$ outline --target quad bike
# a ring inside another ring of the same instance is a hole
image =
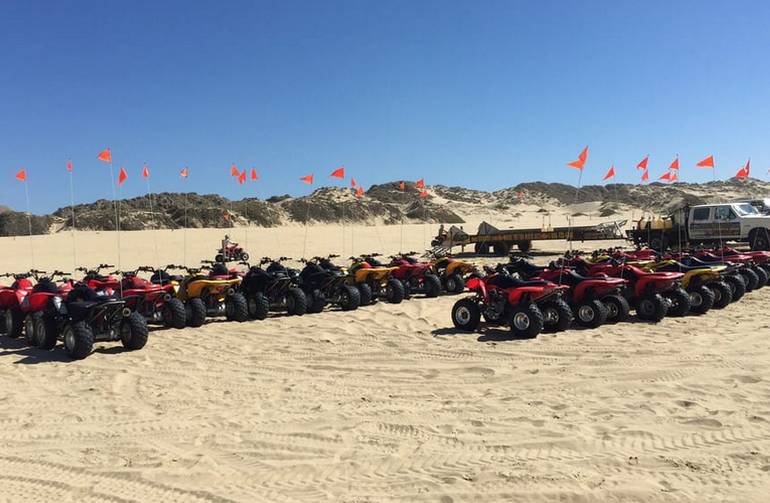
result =
[[[690,299],[690,310],[695,313],[702,314],[708,312],[711,308],[722,309],[731,303],[733,298],[733,291],[728,283],[723,280],[728,268],[724,265],[715,265],[711,267],[700,265],[688,265],[671,259],[645,265],[641,268],[655,272],[683,272],[682,287],[688,292]]]
[[[240,291],[247,301],[247,313],[250,318],[262,320],[266,318],[269,311],[284,311],[289,315],[303,316],[308,310],[308,300],[304,291],[298,285],[298,276],[296,271],[283,265],[282,262],[291,259],[287,257],[281,257],[274,260],[268,257],[263,257],[258,265],[252,266],[246,262],[241,263],[248,267],[248,271],[244,274],[240,286]],[[266,268],[261,267],[267,264]]]
[[[474,331],[478,328],[482,314],[489,325],[509,325],[511,331],[515,336],[523,338],[533,338],[543,331],[545,323],[541,306],[558,299],[565,287],[541,280],[526,281],[504,274],[489,271],[488,275],[482,278],[478,277],[471,278],[467,283],[467,287],[474,295],[456,301],[452,309],[452,320],[455,327],[465,331]]]
[[[383,264],[375,258],[380,254],[371,254],[364,257],[364,260],[373,266],[395,267],[391,275],[403,283],[404,287],[404,296],[407,300],[414,294],[422,294],[429,298],[437,297],[441,294],[442,288],[441,280],[433,271],[430,263],[417,261],[413,256],[417,252],[411,252],[407,254],[401,254],[390,256],[391,260],[389,264]]]
[[[572,269],[564,267],[557,267],[553,264],[549,267],[539,267],[521,258],[511,258],[511,262],[498,266],[509,273],[517,273],[528,280],[538,278],[569,287],[562,296],[574,314],[577,321],[580,325],[591,328],[595,328],[607,322],[616,323],[624,321],[629,317],[630,307],[623,293],[628,281],[623,279],[603,276],[590,277],[582,276]]]
[[[337,305],[344,311],[356,310],[360,304],[360,293],[357,288],[346,283],[346,276],[342,268],[332,263],[331,259],[339,255],[330,255],[326,257],[315,257],[307,261],[303,259],[305,266],[298,276],[298,285],[304,292],[308,302],[307,313],[320,313],[327,304]]]
[[[53,307],[57,307],[57,303],[73,289],[74,282],[66,277],[71,275],[58,270],[48,275],[42,271],[32,271],[35,276],[36,282],[32,289],[24,298],[20,306],[20,313],[23,319],[25,336],[29,345],[46,349],[51,349],[56,341],[55,336],[47,339],[45,334],[50,332],[47,328],[46,321],[42,319],[45,313]],[[54,281],[57,277],[62,279],[59,284]]]
[[[14,278],[14,282],[8,287],[4,287],[0,288],[0,315],[3,319],[0,329],[9,337],[16,338],[22,334],[24,317],[21,312],[20,307],[24,299],[32,289],[34,285],[30,278],[40,271],[30,271],[29,273],[7,274],[3,274],[2,276]]]
[[[767,271],[756,264],[754,258],[750,255],[737,253],[731,254],[722,254],[715,250],[699,250],[692,255],[703,262],[710,263],[722,263],[737,264],[741,265],[738,272],[743,278],[746,285],[746,291],[749,292],[762,287],[767,283],[768,275]]]
[[[65,296],[55,295],[50,298],[48,305],[36,322],[35,327],[35,337],[40,347],[49,349],[54,347],[58,339],[62,340],[67,354],[74,359],[83,359],[92,352],[95,341],[120,341],[127,350],[137,350],[143,348],[147,342],[149,333],[146,321],[139,313],[133,311],[126,306],[126,301],[96,291],[83,283],[78,283]]]
[[[444,291],[449,294],[458,294],[463,292],[465,288],[465,279],[471,275],[478,275],[477,267],[472,263],[456,259],[449,256],[442,256],[434,255],[431,263],[431,267],[434,273],[440,278]]]
[[[656,322],[661,321],[666,315],[677,316],[683,316],[690,310],[690,301],[688,293],[682,288],[681,283],[684,274],[677,272],[648,272],[636,266],[614,259],[608,262],[597,264],[591,264],[574,258],[573,263],[580,273],[590,276],[596,276],[602,274],[612,277],[629,280],[629,287],[624,290],[624,296],[635,309],[638,317],[644,320]]]
[[[745,294],[747,290],[747,267],[739,264],[726,263],[720,262],[705,262],[697,258],[687,255],[672,255],[671,258],[686,266],[691,267],[711,268],[720,272],[721,279],[729,286],[730,292],[730,301],[735,302],[741,299]],[[720,305],[721,301],[719,293],[715,291],[715,304]],[[744,274],[740,274],[743,270]]]
[[[224,263],[234,261],[241,261],[245,262],[249,260],[250,256],[238,243],[230,243],[223,248],[218,250],[215,258],[215,262]]]
[[[225,316],[227,320],[243,322],[248,320],[248,309],[245,297],[237,290],[241,280],[239,276],[230,272],[222,263],[213,263],[213,265],[204,265],[199,268],[180,268],[186,271],[187,276],[182,279],[177,292],[177,298],[184,302],[186,314],[186,325],[192,327],[199,327],[204,323],[207,317]],[[203,264],[212,264],[210,261]]]
[[[405,289],[403,283],[391,275],[398,268],[371,264],[362,257],[350,257],[351,265],[348,269],[348,283],[359,289],[361,301],[361,305],[370,305],[382,298],[393,304],[401,303],[405,297]]]

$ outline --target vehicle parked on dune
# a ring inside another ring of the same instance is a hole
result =
[[[304,292],[308,301],[307,313],[319,313],[329,304],[338,306],[345,311],[356,310],[360,304],[360,293],[357,288],[347,283],[346,273],[338,266],[330,261],[339,255],[330,255],[326,257],[314,257],[304,262],[305,266],[298,276],[298,285]]]
[[[360,293],[361,305],[370,305],[383,298],[390,303],[397,304],[402,302],[405,296],[405,291],[403,283],[391,275],[396,267],[387,267],[379,263],[374,257],[370,256],[370,260],[375,260],[376,264],[371,264],[362,256],[357,257],[350,257],[351,264],[348,270],[348,283],[357,287]]]
[[[448,255],[440,256],[434,254],[431,263],[431,267],[435,274],[440,278],[444,291],[449,294],[457,294],[462,293],[465,289],[465,281],[472,275],[480,275],[478,268],[472,263],[454,258]]]
[[[288,257],[281,257],[274,259],[263,257],[258,265],[251,265],[247,262],[241,262],[249,268],[244,275],[239,289],[246,299],[248,316],[252,319],[264,320],[270,311],[276,311],[285,312],[289,315],[303,316],[308,310],[308,300],[304,291],[298,284],[298,272],[285,266],[282,262],[292,260]]]
[[[228,270],[223,264],[204,261],[204,265],[200,268],[183,268],[187,273],[179,285],[177,296],[185,305],[187,326],[198,327],[204,323],[208,317],[219,317],[224,316],[227,320],[243,322],[248,320],[248,308],[245,297],[237,290],[242,278]]]
[[[441,281],[433,271],[429,262],[420,262],[413,257],[416,252],[412,252],[409,254],[399,254],[390,256],[390,263],[384,264],[375,258],[380,254],[370,254],[363,257],[365,261],[374,266],[393,267],[392,276],[403,284],[404,288],[404,298],[407,299],[416,294],[420,294],[430,298],[440,296],[442,289]]]
[[[8,273],[1,275],[5,277],[13,277],[15,281],[9,286],[0,288],[0,315],[3,319],[0,329],[10,338],[18,338],[22,333],[23,329],[24,317],[21,311],[20,307],[25,297],[32,289],[34,284],[31,279],[34,273],[41,271],[31,271],[28,273]]]
[[[23,299],[20,310],[24,320],[24,334],[29,345],[46,349],[51,349],[56,341],[55,336],[46,338],[47,328],[46,320],[42,317],[48,312],[57,310],[59,302],[74,288],[74,282],[68,277],[72,274],[56,270],[49,275],[40,271],[36,271],[36,282],[32,289]],[[59,283],[55,282],[55,278],[60,278]]]

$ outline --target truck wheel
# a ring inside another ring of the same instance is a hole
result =
[[[505,256],[510,253],[511,245],[508,243],[495,243],[493,247],[494,255],[501,256]]]
[[[755,229],[749,233],[749,241],[751,246],[751,250],[756,251],[761,251],[770,250],[770,237],[768,234],[768,230],[763,228],[764,229]]]
[[[530,251],[532,247],[532,242],[530,241],[521,241],[516,244],[518,248],[521,252],[526,253]]]
[[[532,304],[526,307],[520,306],[512,310],[512,315],[510,319],[510,327],[512,332],[518,337],[528,339],[535,338],[544,329],[544,321],[543,314],[536,305]]]
[[[474,249],[475,253],[478,255],[484,255],[489,254],[490,246],[488,243],[476,243]]]
[[[147,342],[149,333],[147,324],[145,318],[136,312],[132,312],[129,316],[123,319],[120,326],[120,335],[121,341],[124,347],[129,350],[138,350],[143,348]]]
[[[94,337],[92,330],[85,322],[80,321],[73,323],[67,323],[62,330],[62,334],[64,341],[64,346],[67,353],[71,358],[77,360],[82,359],[89,355],[93,349]]]
[[[730,286],[726,282],[720,281],[718,282],[713,282],[708,284],[707,287],[711,290],[714,297],[714,301],[712,307],[714,309],[723,309],[733,301],[733,292]]]
[[[479,326],[481,313],[478,304],[472,299],[466,298],[457,301],[452,308],[452,320],[455,327],[460,330],[471,332],[476,330]]]
[[[574,316],[570,307],[564,300],[558,299],[555,301],[549,301],[539,306],[544,318],[544,330],[548,332],[559,332],[567,330],[573,322]]]

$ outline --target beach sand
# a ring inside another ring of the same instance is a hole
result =
[[[770,288],[765,288],[722,310],[650,325],[639,321],[541,336],[534,340],[510,340],[507,330],[492,329],[473,334],[455,332],[449,314],[456,297],[411,300],[398,305],[380,304],[350,312],[331,311],[300,317],[273,315],[266,320],[240,324],[214,321],[198,329],[154,330],[144,350],[125,353],[119,343],[99,343],[89,358],[71,363],[60,347],[50,353],[28,348],[20,340],[0,339],[0,501],[130,501],[347,502],[420,501],[444,503],[466,501],[767,501],[770,489],[770,322],[767,316]],[[122,232],[121,267],[211,259],[224,230]],[[402,227],[347,227],[343,250],[341,226],[308,227],[308,255],[424,248],[438,226],[413,225]],[[273,229],[248,229],[248,248],[253,257],[277,255],[301,256],[306,229],[298,225]],[[71,234],[34,237],[34,266],[45,270],[74,268]],[[79,265],[118,262],[115,233],[78,232],[76,241]],[[29,238],[1,238],[0,271],[31,268]],[[542,263],[565,249],[564,242],[538,242],[536,259]],[[542,217],[533,213],[517,223],[540,225]],[[246,245],[246,229],[233,229],[232,238]],[[473,230],[481,215],[464,227]]]

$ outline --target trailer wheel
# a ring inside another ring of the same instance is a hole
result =
[[[760,229],[753,229],[749,234],[749,241],[751,246],[751,250],[756,251],[770,250],[770,236],[768,236],[768,230],[764,228]]]
[[[664,235],[657,237],[652,237],[650,240],[650,247],[655,250],[660,252],[664,251],[667,247],[667,241]]]
[[[520,241],[516,244],[518,248],[521,252],[526,253],[530,251],[532,247],[532,242],[530,241]]]
[[[478,255],[482,255],[489,254],[490,246],[488,243],[476,243],[474,249],[475,253]]]
[[[511,247],[510,243],[504,242],[499,243],[495,243],[493,247],[494,255],[501,256],[505,256],[509,254]]]

